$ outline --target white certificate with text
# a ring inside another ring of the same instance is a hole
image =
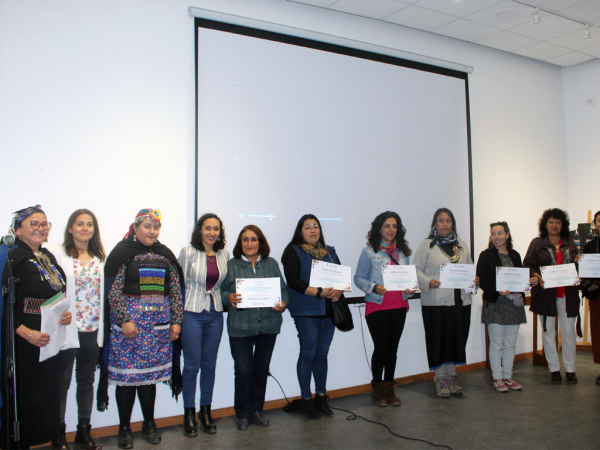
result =
[[[236,279],[236,293],[242,295],[242,301],[236,305],[239,308],[248,308],[275,307],[281,300],[281,282],[279,277],[263,278]]]
[[[382,269],[384,286],[387,291],[403,291],[407,289],[413,290],[417,290],[419,289],[416,271],[416,267],[413,265],[384,265]]]
[[[311,270],[309,286],[319,288],[317,287],[325,288],[330,287],[337,290],[351,291],[351,267],[334,264],[318,260],[313,260]]]
[[[472,264],[459,264],[441,263],[440,268],[440,288],[476,290],[475,289],[476,266]]]
[[[579,277],[574,263],[573,263],[559,265],[545,266],[540,267],[542,277],[544,281],[544,288],[552,288],[566,286],[574,286],[579,285]]]
[[[582,254],[579,263],[579,276],[582,278],[600,278],[600,254]]]
[[[496,291],[501,292],[507,291],[514,292],[528,292],[531,288],[529,281],[530,277],[530,270],[526,268],[504,267],[496,267]]]

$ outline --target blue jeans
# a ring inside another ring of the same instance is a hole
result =
[[[297,364],[297,374],[302,398],[307,399],[312,398],[310,386],[312,375],[315,381],[315,390],[317,394],[326,395],[326,383],[328,367],[327,356],[333,337],[335,329],[331,318],[320,318],[296,316],[294,320],[298,333],[300,344],[300,352]]]
[[[196,386],[199,371],[201,368],[200,383],[200,405],[211,405],[215,378],[215,372],[217,356],[223,329],[223,313],[214,310],[213,303],[209,312],[205,311],[198,313],[184,311],[184,316],[181,333],[184,361],[182,376],[184,408],[195,408]]]
[[[270,363],[277,336],[276,334],[260,334],[255,336],[243,337],[229,337],[232,356],[234,360],[235,376],[235,386],[234,409],[238,419],[248,419],[252,412],[263,410],[265,395]]]

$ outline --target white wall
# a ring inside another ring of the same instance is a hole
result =
[[[516,246],[523,256],[530,240],[536,235],[536,222],[545,207],[566,207],[570,205],[564,173],[567,161],[561,68],[547,64],[391,24],[278,0],[186,0],[74,1],[6,0],[0,3],[0,145],[4,162],[12,161],[18,169],[0,178],[0,217],[8,227],[11,211],[40,202],[55,226],[49,244],[59,243],[68,215],[78,207],[88,207],[98,214],[106,247],[110,250],[123,235],[138,209],[146,206],[162,210],[164,219],[161,240],[176,253],[188,242],[193,223],[194,99],[194,20],[186,15],[187,6],[191,5],[304,28],[471,65],[476,71],[469,76],[474,176],[475,228],[475,255],[487,246],[489,222],[506,219],[512,228]],[[337,333],[331,348],[329,390],[370,382],[370,375],[363,354],[359,318],[355,312],[356,330],[347,334]],[[419,304],[413,300],[400,347],[397,377],[427,371]],[[270,369],[290,397],[299,393],[294,371],[298,344],[291,318],[287,314]],[[233,405],[233,366],[225,333],[219,357],[213,409]],[[483,327],[480,323],[481,298],[476,296],[467,358],[470,363],[484,360]],[[181,414],[183,404],[170,401],[170,391],[160,385],[156,417]],[[92,416],[95,428],[118,423],[113,395],[109,412]],[[531,324],[522,327],[517,352],[531,351]],[[75,403],[73,394],[69,399],[68,430],[73,430],[76,422]],[[266,399],[282,397],[276,384],[270,381]],[[365,329],[369,355],[373,348]],[[142,420],[138,407],[132,420]]]

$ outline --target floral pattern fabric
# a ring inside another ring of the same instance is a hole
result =
[[[77,328],[79,332],[91,332],[96,331],[99,327],[101,304],[100,291],[101,293],[101,277],[99,264],[93,258],[89,263],[85,264],[75,259],[73,264],[74,268],[76,315]]]

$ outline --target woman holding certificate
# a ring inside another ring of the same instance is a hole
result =
[[[383,267],[408,264],[408,258],[412,252],[405,238],[406,231],[398,214],[388,211],[378,215],[372,223],[371,228],[367,235],[367,246],[362,251],[354,278],[354,282],[365,294],[365,317],[374,345],[374,349],[371,361],[372,377],[372,401],[377,406],[384,407],[388,405],[400,406],[401,402],[394,392],[395,383],[394,379],[398,347],[409,307],[408,297],[412,296],[414,290],[408,288],[401,291],[384,288]]]
[[[522,389],[522,385],[512,379],[512,372],[520,324],[527,322],[524,306],[524,293],[520,291],[512,292],[508,289],[497,289],[497,268],[502,267],[522,268],[521,255],[514,250],[509,228],[507,222],[497,222],[490,225],[491,233],[488,248],[481,253],[477,265],[477,273],[483,293],[482,323],[487,324],[489,340],[489,358],[493,376],[493,388],[500,392],[506,392],[510,389],[517,390]],[[534,286],[538,284],[537,277],[531,277],[527,282]]]
[[[289,300],[287,288],[277,262],[269,256],[270,247],[262,231],[256,225],[248,225],[241,230],[233,251],[234,258],[228,261],[227,275],[221,287],[221,296],[224,304],[229,304],[227,326],[235,371],[235,385],[234,408],[237,419],[237,428],[242,431],[247,430],[250,421],[262,427],[269,426],[269,420],[262,415],[270,362],[277,336],[280,331],[283,313]],[[277,303],[271,307],[241,307],[243,295],[236,293],[236,280],[261,279],[277,279],[280,295]]]
[[[182,249],[179,257],[179,261],[185,274],[186,294],[182,332],[182,341],[184,364],[182,373],[184,409],[184,434],[188,437],[194,437],[198,435],[196,419],[195,420],[196,388],[198,381],[198,372],[201,371],[199,384],[200,392],[200,412],[198,416],[202,430],[211,435],[218,431],[211,415],[211,407],[215,376],[216,362],[223,329],[223,311],[220,288],[226,276],[229,253],[225,248],[226,243],[225,232],[221,219],[216,214],[206,213],[196,223],[191,238],[191,245]]]
[[[532,276],[538,278],[539,284],[532,288],[530,310],[539,315],[543,330],[543,346],[545,355],[551,375],[551,381],[555,384],[561,384],[560,362],[557,351],[555,337],[555,320],[559,318],[562,341],[562,357],[568,383],[575,384],[577,380],[575,369],[576,343],[576,320],[579,314],[580,297],[576,286],[546,287],[541,274],[541,267],[548,266],[555,266],[577,262],[579,258],[576,243],[570,238],[569,229],[570,221],[566,212],[557,208],[545,210],[539,221],[539,237],[533,239],[529,246],[523,265],[531,270]]]
[[[329,407],[326,394],[326,383],[328,366],[327,357],[335,329],[332,319],[331,302],[336,302],[343,295],[343,291],[330,288],[317,288],[309,285],[312,264],[313,260],[341,264],[333,247],[326,246],[319,221],[315,215],[307,214],[300,218],[291,241],[282,254],[282,262],[289,290],[290,300],[288,307],[296,325],[300,342],[300,351],[297,367],[297,374],[301,392],[301,410],[309,419],[320,419],[324,416],[332,417],[333,413]],[[313,402],[310,384],[314,376],[316,394]]]
[[[600,277],[582,279],[583,290],[583,295],[589,299],[589,309],[590,325],[592,342],[593,360],[595,364],[600,364],[600,300],[598,296],[600,292]],[[600,239],[597,233],[596,237],[585,245],[583,252],[585,254],[600,254]],[[596,233],[600,232],[600,211],[595,213],[593,222]],[[596,384],[600,384],[600,375],[596,379]]]
[[[454,214],[448,208],[440,208],[435,212],[428,238],[421,243],[415,253],[414,263],[416,268],[421,295],[422,313],[423,318],[429,367],[435,373],[434,377],[437,395],[445,399],[452,394],[462,394],[463,390],[457,383],[457,376],[456,366],[466,364],[466,345],[470,328],[471,306],[471,293],[464,289],[441,288],[440,275],[441,264],[472,264],[471,256],[465,242],[457,235]]]

